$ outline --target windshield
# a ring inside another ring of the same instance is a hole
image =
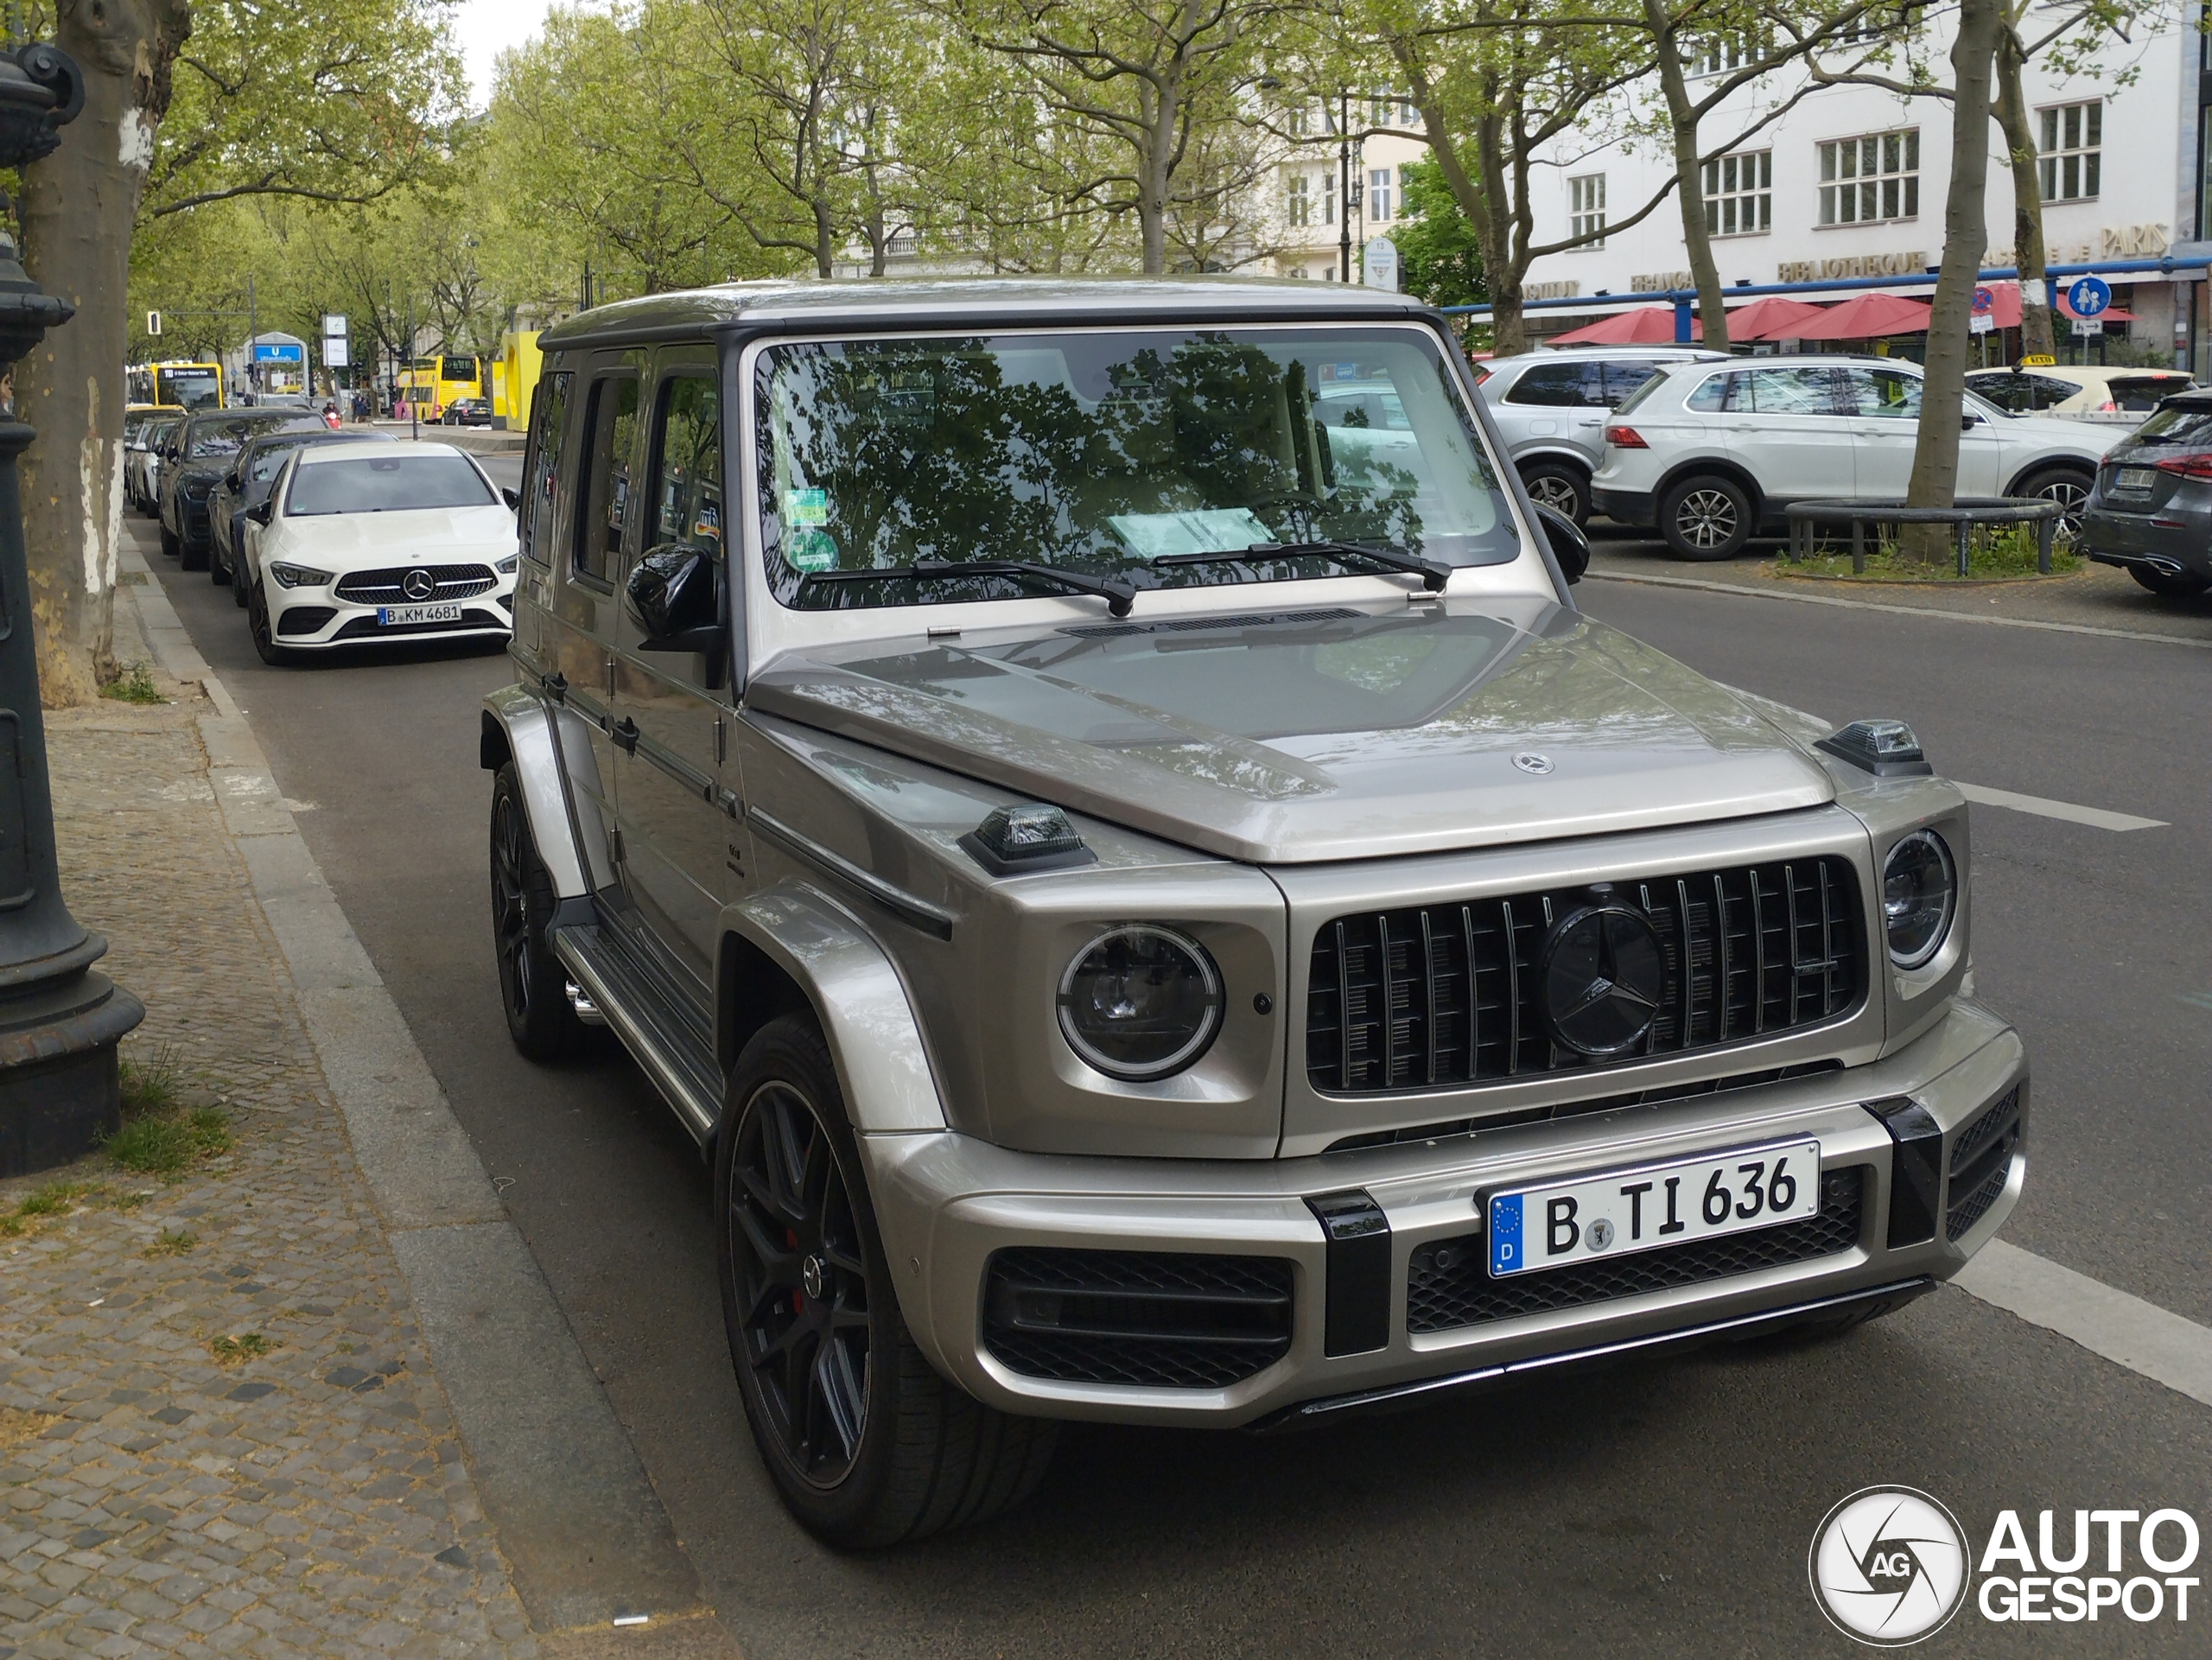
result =
[[[1464,566],[1507,563],[1520,551],[1504,498],[1432,337],[1421,329],[1135,330],[779,346],[762,353],[758,376],[764,541],[771,583],[784,603],[810,608],[1016,597],[1039,589],[999,575],[925,582],[808,581],[823,573],[899,569],[923,562],[1027,561],[1148,588],[1319,576],[1352,567],[1313,555],[1205,564],[1154,565],[1163,556],[1244,550],[1259,544],[1345,542]]]
[[[168,368],[159,370],[159,401],[175,404],[193,411],[221,406],[219,374],[215,369]]]
[[[295,469],[284,510],[289,517],[470,507],[494,505],[496,499],[482,476],[468,461],[459,455],[378,455],[303,464]]]

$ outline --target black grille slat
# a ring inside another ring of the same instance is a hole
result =
[[[1552,1044],[1539,1008],[1540,952],[1556,918],[1594,899],[1589,887],[1567,888],[1337,917],[1313,935],[1307,989],[1306,1063],[1310,1083],[1321,1092],[1359,1095],[1482,1084],[1516,1077],[1622,1065],[1819,1025],[1855,1009],[1866,992],[1856,875],[1846,860],[1829,855],[1660,877],[1605,896],[1639,906],[1657,936],[1662,961],[1662,1006],[1647,1035],[1630,1053],[1597,1062]]]
[[[1293,1269],[1286,1259],[1181,1253],[1016,1248],[995,1253],[986,1275],[984,1342],[990,1353],[1017,1373],[1054,1380],[1180,1388],[1221,1388],[1253,1376],[1288,1352],[1293,1314]]]
[[[2003,1193],[2022,1137],[2019,1089],[2018,1084],[1955,1138],[1948,1165],[1948,1194],[1946,1213],[1946,1237],[1955,1243],[1980,1220]]]
[[[1860,1243],[1867,1167],[1853,1167],[1823,1173],[1821,1213],[1810,1218],[1702,1241],[1497,1280],[1487,1275],[1485,1237],[1481,1231],[1424,1244],[1414,1250],[1408,1264],[1408,1329],[1412,1333],[1434,1332],[1576,1307],[1806,1262],[1854,1249]]]
[[[438,602],[468,598],[486,592],[496,585],[496,577],[489,566],[480,563],[398,566],[352,573],[340,579],[335,590],[338,597],[353,603],[385,605]],[[407,575],[416,570],[427,570],[437,586],[435,593],[417,600],[406,595],[402,585]]]

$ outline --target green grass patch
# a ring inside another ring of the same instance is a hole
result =
[[[177,1105],[180,1072],[174,1045],[163,1043],[147,1061],[127,1056],[119,1061],[121,1105],[125,1116],[147,1112],[166,1112]]]
[[[147,705],[165,703],[168,701],[154,684],[149,665],[142,660],[122,666],[114,678],[101,684],[99,689],[102,696],[134,704]]]
[[[135,1173],[176,1180],[198,1164],[230,1150],[234,1144],[225,1113],[211,1106],[163,1111],[146,1111],[127,1118],[121,1129],[106,1142],[105,1151],[114,1163]]]
[[[1970,540],[1967,580],[1980,581],[2039,575],[2037,532],[2031,523],[1976,526]],[[1923,563],[1904,555],[1894,535],[1886,527],[1866,542],[1866,571],[1860,580],[1959,582],[1955,542],[1947,537],[1942,558],[1933,563]],[[1778,557],[1776,569],[1790,574],[1851,580],[1853,576],[1848,531],[1827,530],[1816,538],[1813,555],[1802,560]],[[2062,541],[2052,548],[2051,575],[2069,574],[2082,569],[2083,562]]]
[[[212,1339],[208,1345],[211,1353],[219,1364],[227,1366],[242,1364],[252,1359],[264,1357],[280,1345],[256,1332],[237,1336],[223,1335]]]
[[[165,1230],[143,1249],[143,1255],[149,1258],[176,1256],[188,1253],[199,1243],[195,1235],[186,1230]]]
[[[46,1185],[19,1201],[16,1211],[18,1216],[27,1218],[64,1214],[74,1207],[79,1199],[95,1194],[101,1190],[89,1183],[60,1181]]]

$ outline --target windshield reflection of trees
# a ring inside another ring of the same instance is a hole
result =
[[[1165,569],[1149,566],[1114,531],[1114,517],[1245,509],[1275,541],[1343,540],[1419,552],[1424,541],[1416,474],[1389,453],[1419,455],[1414,433],[1374,429],[1359,404],[1324,402],[1305,356],[1279,361],[1257,344],[1215,332],[1144,345],[1102,366],[1096,396],[1086,399],[1065,379],[1007,378],[1006,364],[986,340],[787,347],[777,372],[769,416],[787,436],[788,476],[764,479],[767,500],[777,504],[776,487],[819,492],[836,571],[896,568],[923,559],[957,562],[1013,558],[1128,577],[1141,586],[1179,586],[1324,575],[1335,566],[1317,557]],[[810,607],[899,603],[914,598],[869,582],[806,584],[778,557],[769,570],[785,601]],[[1003,576],[938,582],[930,599],[995,598],[1029,590]],[[1013,354],[1061,360],[1051,345]]]

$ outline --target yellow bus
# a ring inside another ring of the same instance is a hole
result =
[[[512,331],[502,336],[500,357],[493,363],[493,424],[495,429],[514,431],[528,430],[532,399],[541,371],[542,358],[537,347],[539,330]]]
[[[481,361],[477,357],[448,354],[416,359],[412,369],[400,372],[395,378],[395,394],[418,406],[423,418],[434,419],[456,399],[482,398]]]
[[[220,364],[213,362],[171,361],[131,366],[126,371],[129,404],[180,408],[190,412],[226,408],[224,378]]]

